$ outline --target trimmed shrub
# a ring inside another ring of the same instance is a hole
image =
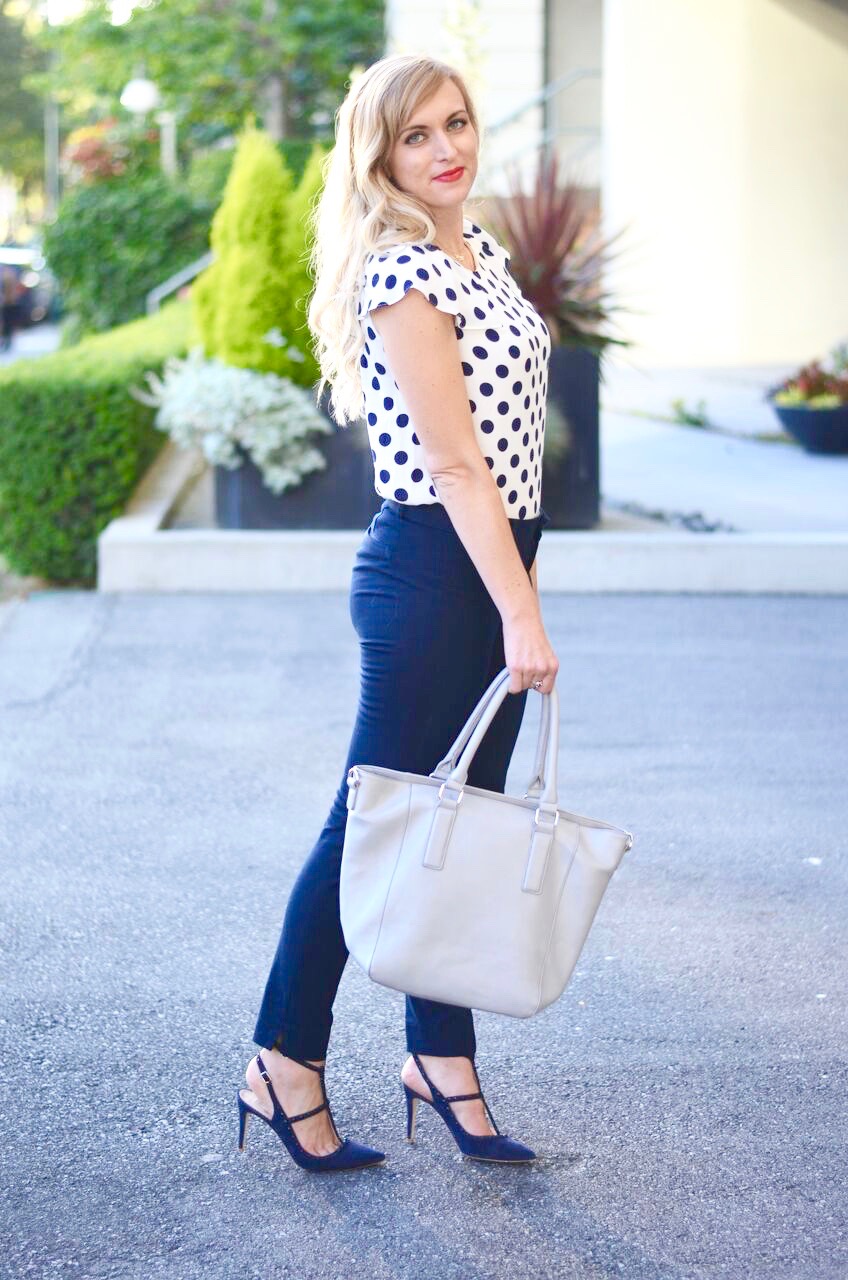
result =
[[[215,357],[228,364],[287,377],[302,387],[312,387],[319,376],[305,319],[305,308],[312,285],[307,266],[308,245],[307,210],[320,189],[323,149],[315,144],[297,186],[276,145],[265,132],[249,126],[240,137],[221,204],[213,219],[211,241],[216,261],[196,279],[192,293],[198,331],[207,357]]]
[[[12,570],[69,585],[92,586],[96,583],[96,539],[104,527],[122,511],[139,480],[165,442],[154,424],[155,411],[132,398],[128,387],[142,385],[144,371],[163,368],[167,356],[185,354],[196,340],[189,301],[174,301],[154,315],[86,339],[76,346],[37,359],[16,361],[0,370],[0,549]]]

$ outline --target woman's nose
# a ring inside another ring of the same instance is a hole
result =
[[[452,140],[446,134],[436,138],[434,149],[436,156],[440,161],[454,159],[457,153],[456,148]]]

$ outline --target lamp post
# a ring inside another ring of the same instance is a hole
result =
[[[137,116],[141,125],[147,113],[161,105],[161,96],[155,83],[140,73],[131,79],[124,88],[120,96],[120,105]],[[160,164],[163,172],[174,177],[177,173],[176,126],[176,112],[164,109],[157,112],[155,119],[160,127]]]

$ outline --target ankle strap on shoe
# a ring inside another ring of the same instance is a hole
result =
[[[497,1136],[502,1136],[493,1114],[483,1094],[480,1084],[479,1076],[473,1058],[470,1059],[472,1068],[478,1087],[478,1092],[465,1095],[444,1096],[429,1077],[417,1053],[412,1052],[412,1056],[425,1082],[430,1089],[433,1096],[446,1103],[480,1099],[483,1104]]]
[[[288,1124],[293,1124],[311,1117],[325,1110],[329,1110],[329,1104],[325,1101],[324,1103],[304,1113],[293,1116],[287,1116]]]
[[[323,1076],[325,1071],[325,1064],[316,1064],[290,1054],[286,1054],[291,1060],[296,1062],[306,1068]]]
[[[482,1099],[483,1095],[480,1089],[480,1083],[472,1059],[472,1066],[478,1086],[478,1092],[461,1095],[446,1096],[441,1092],[428,1075],[417,1053],[413,1052],[412,1056],[422,1077],[434,1096],[447,1103],[471,1100]]]
[[[306,1112],[293,1116],[288,1116],[277,1097],[269,1074],[260,1054],[257,1052],[256,1059],[260,1074],[268,1090],[275,1112],[280,1114],[287,1123],[291,1125],[316,1115],[325,1110],[330,1111],[323,1079],[323,1069],[308,1063],[303,1064],[311,1067],[322,1075],[322,1092],[325,1100],[318,1106]],[[331,1125],[338,1135],[330,1112]],[[292,1059],[299,1062],[299,1059]]]

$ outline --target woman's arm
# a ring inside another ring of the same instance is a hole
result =
[[[551,691],[560,665],[546,634],[535,587],[516,547],[504,505],[476,438],[452,317],[432,304],[414,287],[395,303],[370,310],[370,319],[381,335],[391,369],[413,418],[428,470],[453,526],[473,562],[503,621],[505,663],[511,674],[509,691],[517,694],[541,677],[544,692]]]
[[[399,302],[370,311],[370,321],[380,333],[392,369],[414,421],[429,472],[452,523],[504,619],[538,614],[537,598],[514,541],[503,503],[476,439],[451,316],[433,307],[417,289],[411,289]]]

